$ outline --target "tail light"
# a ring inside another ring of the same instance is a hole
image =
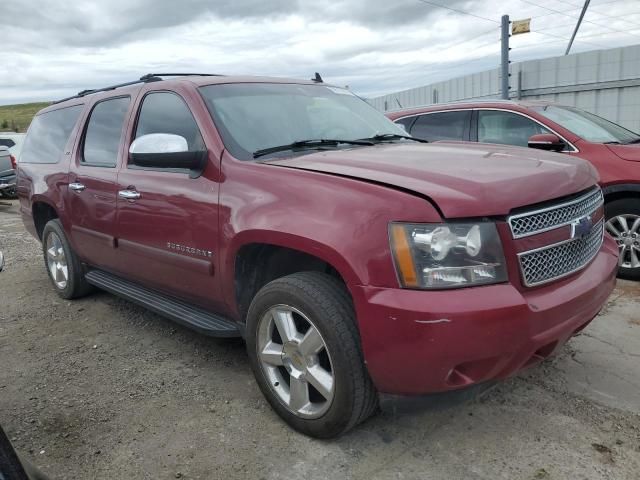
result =
[[[14,170],[17,169],[17,162],[15,156],[11,155],[10,156],[10,160],[12,167]]]

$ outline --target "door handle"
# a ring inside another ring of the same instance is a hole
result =
[[[74,182],[75,183],[70,183],[68,186],[70,190],[80,193],[79,192],[85,191],[86,187],[85,185],[80,183]]]
[[[141,194],[135,190],[131,190],[127,189],[128,190],[120,190],[118,193],[119,197],[120,197],[127,200],[135,200],[140,198]]]

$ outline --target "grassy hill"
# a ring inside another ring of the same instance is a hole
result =
[[[0,131],[10,131],[25,132],[35,114],[41,109],[50,104],[47,102],[40,102],[38,103],[34,103],[10,105],[0,106]]]

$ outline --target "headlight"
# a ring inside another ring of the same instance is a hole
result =
[[[507,281],[507,271],[501,242],[494,223],[486,222],[472,223],[418,224],[390,223],[390,240],[397,272],[402,286],[408,288],[439,289],[498,283]]]

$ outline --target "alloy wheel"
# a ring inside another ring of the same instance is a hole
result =
[[[607,231],[612,235],[618,244],[619,252],[619,266],[626,268],[640,268],[640,216],[632,214],[623,214],[612,217],[608,220],[606,224]]]
[[[46,258],[49,271],[56,287],[62,290],[66,288],[68,280],[68,268],[66,256],[60,238],[55,232],[51,232],[47,237],[46,242]]]
[[[316,326],[304,313],[288,305],[277,305],[270,308],[260,319],[256,344],[257,354],[262,370],[272,390],[280,401],[284,405],[295,415],[305,418],[317,418],[323,415],[330,407],[335,394],[335,378],[331,358],[326,344]]]

